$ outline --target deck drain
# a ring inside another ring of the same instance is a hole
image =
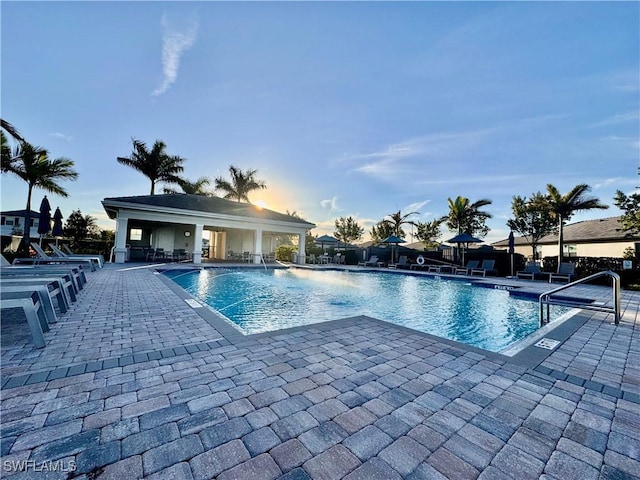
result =
[[[197,301],[193,299],[185,299],[185,302],[190,306],[193,308],[202,308],[202,305]]]
[[[549,350],[553,350],[556,346],[560,344],[560,341],[555,340],[547,338],[543,338],[535,344],[535,346]]]

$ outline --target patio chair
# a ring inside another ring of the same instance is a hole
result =
[[[87,281],[86,276],[80,265],[35,265],[33,266],[15,266],[4,268],[0,271],[0,278],[5,278],[18,277],[22,278],[29,277],[37,278],[46,277],[63,277],[67,276],[71,282],[76,293],[83,289]]]
[[[526,279],[535,280],[536,276],[542,273],[541,268],[538,262],[527,262],[525,265],[525,270],[516,272],[516,279]]]
[[[549,283],[551,283],[555,280],[563,280],[568,282],[572,282],[576,277],[575,270],[575,264],[571,263],[564,263],[564,262],[560,264],[557,273],[551,273],[549,277]]]
[[[457,275],[471,275],[474,269],[478,269],[479,267],[480,262],[476,260],[470,260],[465,267],[456,267],[454,273]]]
[[[43,250],[41,246],[36,243],[31,243],[30,246],[37,254],[38,258],[20,258],[14,259],[13,264],[31,264],[35,265],[54,264],[79,264],[88,265],[91,270],[95,272],[96,268],[92,259],[82,259],[78,258],[76,259],[65,257],[54,257],[50,256]]]
[[[165,258],[165,253],[164,248],[155,248],[154,250],[150,250],[147,254],[146,259],[149,260],[153,261],[160,260],[164,260]]]
[[[397,262],[398,263],[389,263],[388,268],[396,269],[400,267],[406,268],[410,268],[410,264],[408,263],[407,256],[405,255],[401,255],[403,256],[400,256]]]
[[[380,262],[381,263],[376,255],[374,255],[369,258],[369,260],[363,261],[358,262],[358,266],[378,266]]]
[[[56,257],[62,258],[83,259],[87,259],[95,262],[98,267],[102,268],[104,264],[104,259],[102,255],[80,254],[69,254],[64,252],[54,245],[50,243],[50,247],[54,253]]]
[[[488,273],[495,273],[496,271],[494,267],[495,263],[495,260],[486,260],[486,259],[482,261],[482,264],[477,268],[472,268],[470,275],[479,274],[481,273],[484,278]]]
[[[42,327],[43,331],[48,331],[50,323],[57,323],[57,318],[50,295],[46,286],[26,286],[22,285],[18,286],[7,286],[3,285],[0,294],[0,298],[2,301],[14,299],[30,298],[34,292],[38,295],[44,313],[43,318],[45,323]]]
[[[0,290],[9,287],[27,287],[31,286],[36,287],[43,287],[47,289],[48,294],[52,301],[56,298],[58,309],[61,313],[67,312],[70,304],[70,300],[66,290],[62,279],[48,278],[39,278],[0,278]]]
[[[3,298],[0,304],[0,310],[2,311],[3,323],[2,325],[3,329],[8,327],[8,322],[6,322],[6,315],[13,309],[20,309],[24,315],[30,331],[32,340],[36,348],[42,348],[46,346],[43,331],[47,331],[48,327],[42,303],[37,292],[32,292],[31,294],[22,298]]]

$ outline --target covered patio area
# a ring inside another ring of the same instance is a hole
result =
[[[105,198],[102,203],[109,217],[116,220],[116,234],[114,252],[114,263],[154,260],[177,259],[188,259],[197,264],[201,263],[203,258],[259,263],[273,256],[278,245],[290,238],[298,247],[297,261],[304,264],[306,231],[316,226],[299,218],[251,205],[219,198],[185,194],[160,195]]]

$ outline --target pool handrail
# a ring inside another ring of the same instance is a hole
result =
[[[540,323],[541,327],[549,323],[550,314],[549,309],[550,304],[573,307],[590,310],[605,312],[614,314],[614,321],[615,325],[619,325],[621,308],[620,291],[620,276],[612,271],[602,271],[542,293],[539,297]],[[604,305],[584,303],[568,300],[555,300],[551,299],[551,295],[569,288],[603,276],[608,276],[612,278],[613,282],[612,288],[613,290],[613,307],[608,307]],[[544,313],[544,306],[546,303],[546,320]]]

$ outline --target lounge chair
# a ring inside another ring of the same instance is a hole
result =
[[[495,260],[483,260],[481,265],[477,268],[472,268],[470,275],[473,275],[477,273],[482,275],[484,277],[489,273],[495,273],[496,271],[494,267],[495,263]]]
[[[377,266],[381,263],[376,255],[374,255],[369,258],[369,260],[357,262],[359,266]]]
[[[85,256],[94,256],[90,254],[77,254],[72,251],[68,244],[62,244],[62,249],[66,251],[70,256],[78,255]],[[99,254],[96,254],[95,256],[97,256],[100,258],[102,265],[105,263],[103,255]]]
[[[10,309],[20,309],[27,321],[32,340],[36,348],[42,348],[46,346],[43,331],[48,331],[48,326],[43,306],[38,293],[34,291],[20,298],[5,298],[4,294],[0,306],[3,317],[8,314]],[[6,326],[5,320],[3,319],[3,327]]]
[[[409,268],[411,267],[409,263],[408,264],[407,256],[405,255],[401,255],[403,256],[400,256],[397,262],[398,263],[389,263],[388,268],[396,269],[399,268]]]
[[[104,259],[102,255],[80,254],[69,254],[64,252],[57,247],[51,243],[50,247],[54,253],[56,257],[61,258],[65,258],[80,259],[84,260],[87,259],[95,262],[98,267],[102,268],[104,264]]]
[[[17,287],[26,288],[28,287],[45,288],[52,302],[56,299],[58,310],[62,313],[67,313],[70,303],[65,287],[60,279],[54,279],[50,278],[46,279],[27,278],[6,279],[0,279],[0,290],[4,290],[6,288]]]
[[[0,272],[0,278],[11,277],[33,277],[37,278],[44,277],[61,277],[68,276],[73,285],[74,289],[76,293],[83,289],[87,281],[86,276],[80,265],[36,265],[34,266],[13,266],[9,268],[3,268]]]
[[[474,269],[478,269],[480,262],[476,260],[470,260],[465,267],[458,267],[456,268],[454,273],[457,275],[470,275],[472,274]]]
[[[575,264],[571,263],[561,263],[558,269],[558,273],[551,273],[549,277],[549,283],[551,283],[555,280],[563,280],[569,282],[574,280],[576,276],[575,271]]]
[[[38,296],[43,309],[45,325],[42,326],[43,331],[48,331],[50,323],[57,323],[57,318],[49,292],[46,286],[7,286],[3,285],[0,294],[1,301],[13,299],[30,298],[34,291]]]
[[[526,279],[535,280],[538,276],[544,275],[538,262],[527,262],[523,271],[516,272],[516,279]]]
[[[81,258],[74,259],[66,257],[54,257],[50,256],[36,243],[31,243],[30,245],[37,254],[38,258],[22,258],[14,259],[13,264],[31,264],[35,265],[54,264],[79,264],[88,265],[92,271],[97,270],[92,259],[79,259]]]

